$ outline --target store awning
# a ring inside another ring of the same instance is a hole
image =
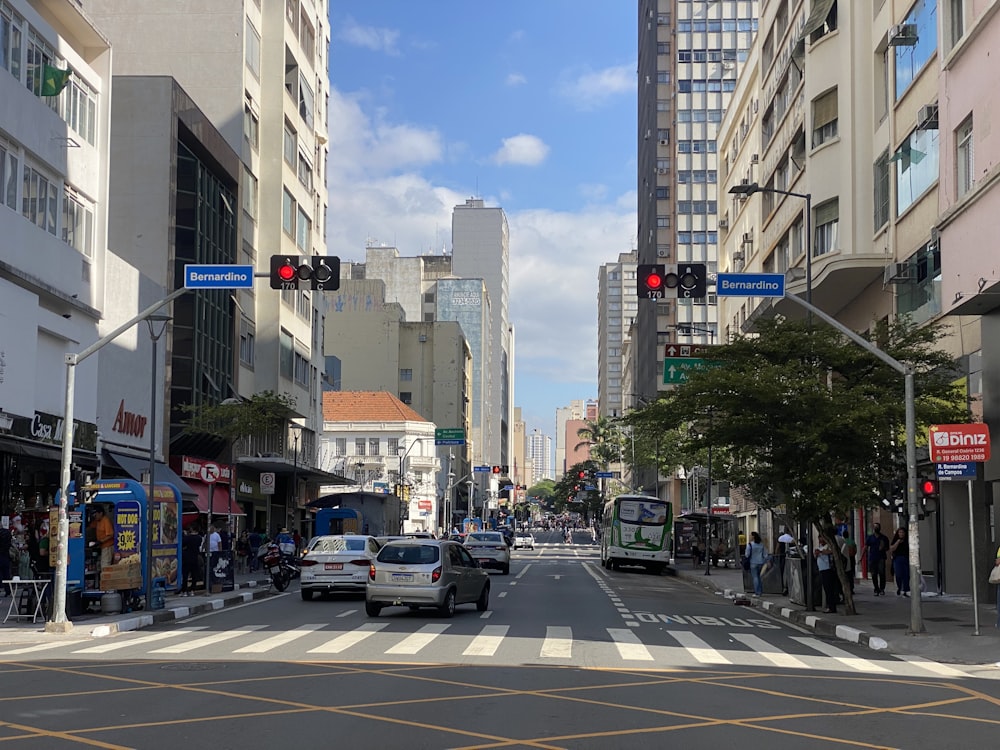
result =
[[[195,483],[193,491],[196,497],[184,499],[191,501],[199,513],[218,515],[246,515],[238,503],[231,499],[228,485]]]
[[[135,457],[106,450],[105,455],[109,458],[131,477],[137,481],[141,482],[145,479],[149,469],[149,461],[143,458]],[[174,485],[185,499],[193,499],[198,493],[168,466],[158,460],[155,467],[154,482],[159,483],[169,483]]]
[[[812,8],[809,16],[808,16],[800,33],[800,40],[806,40],[814,32],[823,26],[834,4],[834,0],[813,0]]]
[[[34,441],[22,440],[15,437],[9,438],[0,438],[0,451],[28,457],[61,462],[61,446],[57,445],[42,444]],[[96,455],[82,451],[78,449],[74,449],[71,463],[88,468],[96,468],[98,464]]]

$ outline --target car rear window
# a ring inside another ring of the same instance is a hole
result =
[[[501,541],[501,535],[498,533],[484,533],[481,532],[477,533],[469,533],[467,540],[475,541],[496,543]]]
[[[439,561],[439,548],[435,545],[405,545],[389,544],[381,549],[377,557],[378,562],[394,564],[431,564]]]
[[[334,552],[347,550],[352,551],[362,551],[366,549],[366,540],[362,538],[325,537],[316,539],[309,551],[315,552]]]

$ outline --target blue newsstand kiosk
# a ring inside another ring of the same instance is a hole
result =
[[[139,561],[140,575],[136,586],[121,590],[123,603],[128,607],[142,601],[149,554],[151,550],[151,580],[163,579],[165,593],[176,592],[183,578],[181,567],[181,523],[182,499],[174,484],[155,484],[151,518],[150,550],[146,550],[146,532],[148,497],[147,487],[131,479],[109,479],[96,481],[86,487],[85,498],[79,496],[74,483],[70,483],[70,495],[67,509],[69,521],[67,580],[77,582],[68,584],[67,603],[78,595],[84,609],[108,592],[102,587],[99,548],[88,546],[87,533],[91,509],[101,505],[114,526],[113,569],[128,565],[128,561]],[[105,581],[121,580],[121,574],[105,575]]]

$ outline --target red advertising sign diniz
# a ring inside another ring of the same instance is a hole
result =
[[[929,428],[929,442],[930,458],[933,463],[940,463],[984,462],[990,459],[990,439],[988,426],[983,423],[971,423],[969,424],[955,424],[933,425]]]

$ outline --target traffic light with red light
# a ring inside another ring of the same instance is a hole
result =
[[[665,266],[661,264],[642,264],[637,266],[637,297],[645,299],[663,299],[665,290]]]
[[[707,293],[707,265],[703,263],[687,263],[669,267],[663,264],[641,264],[637,266],[637,297],[644,299],[661,299],[665,297],[667,290],[674,290],[677,298],[698,299],[705,298]]]
[[[339,289],[340,258],[336,256],[316,256],[306,257],[279,255],[272,255],[270,261],[270,285],[272,289],[293,290],[304,288],[323,291]]]
[[[921,494],[923,501],[934,499],[937,499],[939,492],[939,485],[937,480],[926,478],[920,481]]]
[[[501,466],[497,465],[496,466],[492,466],[492,468],[491,473],[497,475],[501,474]]]

